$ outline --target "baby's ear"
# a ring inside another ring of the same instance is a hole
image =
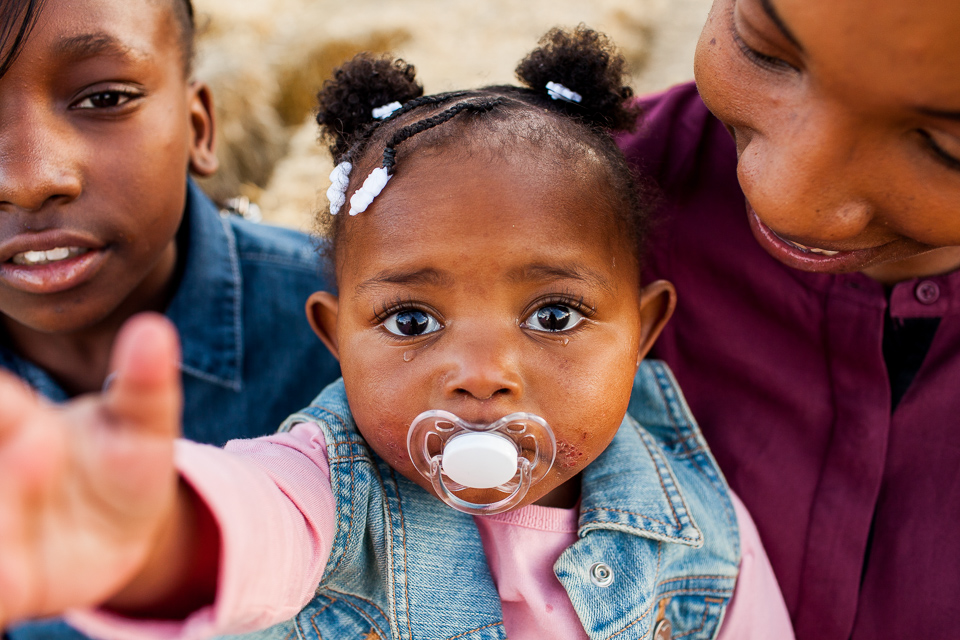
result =
[[[339,355],[337,335],[337,321],[339,310],[338,297],[328,292],[322,291],[311,294],[306,304],[306,312],[308,320],[315,333],[326,346],[334,357],[339,361]]]
[[[206,84],[199,82],[193,82],[188,89],[191,128],[190,171],[200,177],[207,177],[215,173],[218,168],[219,162],[215,152],[216,146],[216,134],[213,98],[211,90]]]
[[[665,280],[658,280],[642,288],[640,300],[640,346],[638,356],[638,364],[651,348],[672,314],[676,305],[676,291],[672,283]]]

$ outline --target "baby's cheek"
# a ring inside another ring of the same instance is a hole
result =
[[[586,465],[586,453],[582,448],[568,442],[562,441],[557,443],[556,464],[561,469],[579,469]]]

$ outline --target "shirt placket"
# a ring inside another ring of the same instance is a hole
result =
[[[797,636],[830,640],[849,640],[856,616],[859,588],[872,519],[882,480],[890,427],[890,388],[883,359],[882,344],[886,298],[882,286],[859,273],[835,277],[826,297],[823,327],[833,399],[810,398],[811,402],[832,402],[835,410],[830,443],[822,468],[811,512],[802,572],[800,600],[795,623]]]

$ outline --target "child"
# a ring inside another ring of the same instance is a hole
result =
[[[28,517],[23,541],[11,534],[0,541],[0,584],[33,586],[0,604],[8,617],[99,603],[114,613],[75,613],[75,623],[103,638],[194,636],[248,631],[280,622],[268,636],[320,638],[530,638],[551,634],[571,638],[714,638],[723,620],[724,637],[791,637],[785,611],[747,513],[732,499],[666,367],[641,360],[673,310],[674,288],[662,280],[640,289],[638,247],[644,235],[641,202],[624,159],[608,133],[636,119],[621,81],[623,62],[600,35],[581,27],[573,33],[554,31],[517,69],[528,88],[504,86],[423,97],[409,65],[363,56],[343,67],[321,94],[320,117],[338,162],[331,191],[332,254],[340,294],[314,293],[307,313],[318,336],[341,361],[344,381],[333,384],[274,437],[230,444],[227,451],[181,442],[177,446],[178,485],[171,460],[174,343],[168,328],[154,319],[134,319],[117,344],[115,384],[90,408],[72,407],[68,420],[116,466],[87,463],[84,449],[65,441],[57,416],[9,385],[1,386],[0,465],[5,485],[23,487],[5,502],[0,520]],[[202,567],[203,540],[220,536],[220,568]],[[66,487],[91,487],[63,508],[56,473]],[[187,621],[154,623],[119,618],[117,612]],[[27,501],[31,511],[10,507],[16,499],[49,494],[53,502]],[[120,467],[136,467],[133,479],[114,487]],[[35,569],[17,564],[29,551],[41,560]],[[737,606],[728,608],[740,568]]]
[[[0,367],[16,374],[55,402],[102,388],[109,371],[107,359],[118,328],[133,314],[148,310],[162,311],[175,323],[183,344],[181,372],[185,399],[185,436],[219,445],[231,438],[256,436],[272,431],[290,408],[310,401],[319,380],[335,380],[337,365],[313,336],[301,315],[304,302],[317,285],[319,266],[312,241],[303,234],[250,224],[233,215],[224,217],[188,178],[188,172],[204,177],[216,169],[212,107],[208,87],[190,79],[193,38],[192,11],[188,0],[48,0],[43,3],[9,0],[0,5]],[[50,627],[30,633],[25,629],[12,633],[14,640],[53,636]]]

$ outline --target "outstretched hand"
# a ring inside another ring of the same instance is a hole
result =
[[[110,368],[117,374],[109,389],[101,395],[82,397],[58,407],[44,401],[19,380],[0,371],[0,630],[15,620],[61,613],[66,609],[99,604],[113,597],[139,574],[172,526],[177,514],[178,481],[173,462],[173,443],[179,432],[182,398],[178,368],[179,348],[175,330],[163,316],[145,314],[131,319],[118,334]]]

